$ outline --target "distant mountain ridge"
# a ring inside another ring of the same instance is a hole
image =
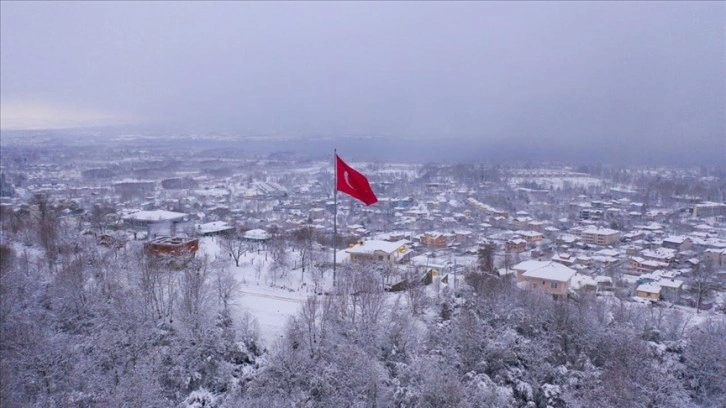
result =
[[[582,164],[594,162],[617,165],[709,165],[720,166],[726,164],[726,146],[706,146],[688,143],[687,139],[677,146],[639,141],[590,144],[585,139],[570,143],[513,137],[493,140],[466,138],[432,138],[420,139],[402,136],[358,135],[291,135],[271,134],[243,135],[233,132],[209,132],[162,130],[150,130],[120,127],[51,130],[5,130],[1,132],[0,146],[35,146],[51,147],[55,145],[71,146],[78,145],[87,146],[91,143],[140,147],[182,147],[186,149],[230,149],[253,154],[268,154],[280,152],[294,152],[318,159],[328,157],[336,147],[342,154],[361,160],[411,162],[436,162],[455,163],[490,162],[494,163],[521,162],[564,161]]]

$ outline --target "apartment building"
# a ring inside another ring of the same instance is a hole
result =
[[[620,237],[620,232],[612,229],[606,228],[588,227],[581,231],[581,237],[584,242],[588,244],[600,246],[607,246],[612,245],[618,242]]]

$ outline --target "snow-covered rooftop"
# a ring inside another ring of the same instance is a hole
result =
[[[575,290],[579,289],[585,286],[596,286],[597,282],[592,277],[585,275],[576,273],[572,278],[571,283],[571,288]]]
[[[590,226],[582,230],[582,234],[606,235],[611,235],[619,233],[619,231],[608,228],[602,228],[591,226]]]
[[[676,244],[681,244],[685,242],[685,240],[689,239],[691,239],[686,236],[678,236],[672,235],[663,239],[663,242],[675,243]]]
[[[684,282],[680,280],[676,279],[661,279],[654,283],[662,287],[672,288],[673,289],[677,289],[682,287]]]
[[[661,290],[661,286],[657,284],[653,283],[646,283],[638,286],[636,290],[642,292],[659,294]]]
[[[174,221],[182,219],[188,216],[186,213],[177,212],[162,210],[151,210],[149,211],[139,211],[128,215],[123,219],[129,220],[150,222],[151,221]]]
[[[261,229],[253,229],[245,232],[243,236],[245,239],[256,240],[266,240],[270,238],[271,236],[269,233]]]
[[[410,242],[406,239],[393,242],[378,240],[371,240],[363,241],[359,244],[346,250],[347,253],[366,254],[372,254],[377,251],[382,251],[389,254],[397,250],[404,245],[408,244]]]
[[[230,225],[223,221],[214,221],[209,223],[201,224],[197,225],[197,231],[202,234],[206,234],[225,231],[231,230],[236,227]]]
[[[598,255],[608,257],[616,257],[620,255],[620,251],[613,249],[602,249],[598,251],[597,250],[596,255]]]
[[[523,272],[522,276],[527,277],[560,281],[565,282],[570,280],[575,275],[576,271],[566,266],[556,262],[530,260],[519,263],[512,268]]]

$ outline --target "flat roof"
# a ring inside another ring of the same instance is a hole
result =
[[[124,217],[125,220],[148,221],[172,221],[182,219],[188,216],[188,214],[179,212],[168,211],[164,210],[152,210],[150,211],[139,211],[128,215]]]
[[[659,294],[661,291],[661,286],[658,285],[653,283],[645,283],[647,284],[642,284],[638,286],[636,290],[648,293],[655,293]]]

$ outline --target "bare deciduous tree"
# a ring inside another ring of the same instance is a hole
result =
[[[406,283],[406,293],[411,313],[415,315],[419,314],[422,310],[424,297],[425,294],[422,279],[423,272],[418,268],[408,268],[404,274],[404,278]]]
[[[142,254],[139,261],[140,277],[139,283],[145,306],[147,311],[157,319],[163,321],[173,322],[173,316],[174,306],[178,293],[178,270],[172,267],[169,259],[149,254]]]
[[[203,315],[207,309],[206,306],[209,300],[210,294],[208,276],[209,272],[208,263],[206,259],[198,259],[188,263],[181,273],[179,285],[180,297],[179,305],[181,310],[181,315],[191,328],[196,329],[200,327],[204,317]]]
[[[44,193],[36,193],[29,202],[38,210],[35,213],[35,219],[37,227],[37,234],[42,247],[46,252],[46,257],[50,268],[56,262],[59,251],[59,236],[60,222],[57,212],[53,207],[49,196]]]
[[[285,242],[281,239],[273,239],[268,246],[272,260],[269,270],[269,275],[268,277],[272,285],[277,284],[278,279],[286,278],[285,277],[289,271],[289,261],[288,254]]]
[[[298,253],[300,260],[301,272],[303,278],[306,268],[307,267],[312,267],[313,237],[313,231],[312,226],[308,225],[291,232],[291,242],[294,251]]]
[[[713,263],[709,260],[703,260],[705,261],[696,266],[692,273],[691,282],[691,287],[696,297],[696,309],[697,313],[700,312],[704,300],[718,287],[714,273]]]
[[[237,267],[239,267],[239,263],[242,256],[244,255],[250,250],[251,246],[249,242],[244,239],[241,235],[235,233],[235,235],[220,238],[220,243],[225,252],[229,254],[229,256],[233,258]]]
[[[86,217],[93,227],[97,229],[102,233],[105,232],[108,222],[108,216],[117,212],[112,206],[101,203],[96,203],[86,215]]]
[[[230,300],[235,293],[239,288],[239,282],[234,277],[234,276],[228,269],[221,265],[214,265],[216,270],[215,275],[215,284],[219,302],[224,310],[228,309]]]

